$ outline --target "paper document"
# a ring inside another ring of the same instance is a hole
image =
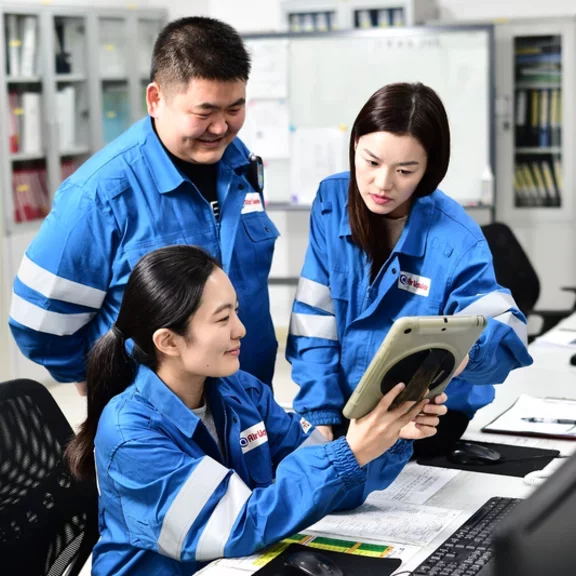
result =
[[[282,99],[272,100],[257,100],[253,99],[248,102],[246,109],[246,121],[241,131],[240,136],[251,151],[268,161],[274,159],[288,159],[290,155],[290,127],[287,101]]]
[[[252,57],[252,68],[247,89],[248,99],[261,98],[265,99],[276,98],[286,98],[288,94],[288,41],[246,40],[246,46]]]
[[[306,530],[321,533],[327,533],[359,539],[367,538],[378,541],[404,544],[414,546],[426,546],[459,515],[460,511],[380,500],[367,502],[355,510],[328,515],[322,520],[311,526]]]
[[[371,493],[365,502],[374,503],[389,500],[397,500],[409,504],[423,504],[440,490],[460,472],[459,470],[427,467],[418,465],[415,463],[410,463],[403,470],[393,483],[389,487],[384,490]]]
[[[556,327],[535,340],[540,344],[546,344],[571,348],[576,348],[576,329],[568,328]]]
[[[311,204],[316,194],[319,184],[324,178],[347,169],[346,152],[348,139],[346,132],[336,127],[332,128],[298,128],[292,134],[292,156],[290,180],[291,195],[296,203],[307,205]]]
[[[570,439],[576,439],[576,400],[572,400],[556,398],[537,398],[522,394],[510,408],[481,430],[488,432],[495,432],[558,437]]]

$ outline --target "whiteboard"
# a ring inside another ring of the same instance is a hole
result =
[[[254,152],[266,161],[266,198],[273,202],[287,202],[300,198],[302,174],[296,179],[293,166],[302,164],[298,149],[293,148],[287,157],[266,159],[267,144],[259,147],[253,136],[259,128],[250,120],[250,105],[269,95],[286,105],[290,131],[294,133],[301,129],[339,129],[345,132],[341,153],[331,167],[325,162],[309,173],[317,178],[319,170],[335,167],[347,168],[348,145],[350,129],[360,109],[372,94],[385,84],[396,82],[421,82],[432,87],[443,101],[450,123],[452,142],[450,166],[446,178],[438,187],[463,205],[493,205],[492,108],[492,29],[489,25],[472,27],[417,28],[303,35],[280,34],[244,37],[253,59],[253,72],[249,81],[246,128],[239,134]],[[316,189],[320,181],[309,184]]]

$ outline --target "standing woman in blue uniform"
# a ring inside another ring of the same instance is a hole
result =
[[[43,365],[57,382],[83,382],[85,378],[85,356],[92,345],[115,321],[129,273],[140,258],[155,248],[175,244],[201,245],[220,261],[237,289],[242,309],[242,318],[249,329],[241,358],[241,366],[268,384],[272,379],[277,346],[269,308],[268,279],[277,230],[266,213],[256,171],[257,162],[237,136],[245,120],[246,85],[250,71],[250,58],[238,33],[228,25],[210,18],[192,17],[170,22],[158,35],[152,55],[151,80],[147,88],[148,116],[90,158],[56,192],[53,208],[24,256],[15,282],[9,324],[20,350],[32,360]]]
[[[128,282],[116,323],[94,346],[88,361],[88,416],[66,453],[75,475],[88,478],[97,473],[99,489],[99,525],[101,536],[93,552],[93,576],[116,576],[170,574],[192,575],[206,562],[216,558],[247,555],[307,527],[335,509],[358,506],[372,490],[384,488],[393,481],[411,454],[410,441],[432,436],[445,406],[410,402],[388,411],[401,386],[389,392],[371,414],[351,423],[347,436],[330,443],[300,415],[286,413],[274,400],[270,388],[251,375],[238,371],[241,340],[247,333],[238,316],[238,297],[231,283],[216,261],[201,249],[190,246],[171,246],[149,253],[136,266]],[[134,341],[131,356],[126,352],[126,339]]]
[[[398,83],[382,87],[364,105],[353,125],[349,148],[350,172],[330,176],[321,183],[311,211],[309,244],[294,303],[286,355],[292,366],[292,378],[300,387],[293,407],[331,439],[336,425],[346,425],[341,411],[396,318],[419,315],[485,314],[489,319],[487,327],[448,388],[448,417],[443,419],[436,440],[443,442],[460,436],[476,410],[494,400],[494,384],[502,383],[511,370],[532,363],[526,347],[527,338],[526,321],[507,289],[496,284],[491,254],[479,227],[458,203],[436,188],[447,173],[450,154],[450,132],[446,111],[435,91],[421,84]]]

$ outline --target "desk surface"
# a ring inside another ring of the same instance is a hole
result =
[[[521,393],[536,396],[552,396],[576,399],[576,367],[571,366],[569,361],[575,350],[543,344],[536,342],[529,347],[534,362],[533,366],[513,371],[504,383],[496,387],[496,397],[493,403],[480,410],[470,424],[465,436],[466,439],[507,444],[517,443],[518,439],[511,435],[489,434],[481,433],[480,429],[513,404]],[[426,505],[463,510],[466,514],[460,517],[428,546],[424,548],[408,562],[403,564],[399,572],[415,568],[437,548],[448,536],[480,507],[485,501],[494,496],[517,497],[526,498],[534,488],[526,484],[522,478],[466,472],[461,472],[453,480],[427,501]],[[558,449],[565,455],[576,451],[576,442],[568,440],[556,440],[522,437],[522,445]],[[576,314],[562,324],[576,328]]]
[[[478,412],[465,434],[466,439],[507,444],[521,443],[527,446],[559,449],[564,455],[576,451],[576,442],[567,440],[554,440],[481,433],[480,429],[513,404],[521,393],[536,396],[552,396],[576,399],[576,367],[572,367],[569,361],[575,350],[547,345],[536,341],[529,348],[534,361],[532,366],[512,372],[504,384],[497,386],[495,401]],[[414,569],[426,558],[458,527],[491,497],[498,496],[526,498],[534,488],[526,484],[523,479],[499,475],[491,475],[462,471],[444,487],[426,502],[426,505],[459,510],[464,512],[432,542],[417,553],[410,561],[403,563],[398,572]],[[201,574],[223,576],[240,574],[240,571],[224,569],[221,567],[207,568]],[[576,330],[576,313],[562,323],[563,327]]]

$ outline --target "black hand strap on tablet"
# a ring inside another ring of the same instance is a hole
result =
[[[396,399],[391,407],[395,407],[403,402],[410,401],[419,401],[424,397],[428,390],[432,390],[438,385],[443,382],[450,372],[454,364],[453,357],[451,353],[443,349],[435,348],[427,351],[428,353],[406,384],[406,388]]]

